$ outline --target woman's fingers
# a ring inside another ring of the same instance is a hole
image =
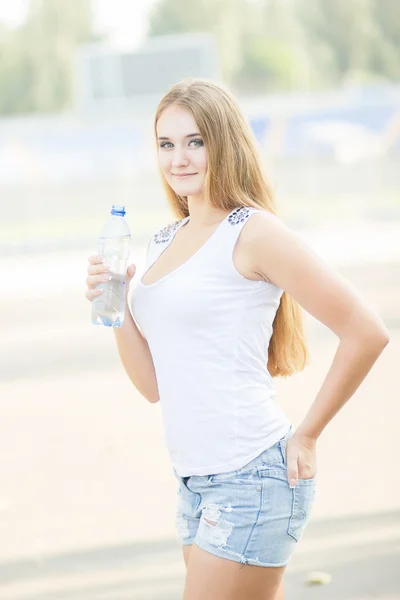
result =
[[[103,262],[103,258],[101,256],[95,255],[93,255],[88,257],[88,262],[91,264],[96,264],[101,263]]]
[[[293,441],[292,437],[288,442],[286,448],[287,475],[288,480],[290,487],[294,487],[297,485],[298,477],[298,452],[296,446]]]
[[[100,288],[94,289],[98,284],[108,282],[111,278],[109,273],[109,269],[104,265],[102,257],[95,255],[88,257],[89,266],[87,269],[88,275],[86,279],[87,290],[85,293],[85,297],[90,301],[99,296],[104,292]]]
[[[89,266],[87,270],[88,275],[86,279],[86,284],[88,288],[85,294],[86,298],[91,301],[102,293],[102,290],[94,288],[99,284],[108,282],[111,278],[110,270],[105,265],[101,256],[93,255],[88,257]],[[129,283],[136,271],[136,266],[132,263],[127,270],[127,279]]]
[[[86,283],[89,289],[89,290],[99,283],[108,282],[111,278],[109,273],[109,269],[104,265],[103,260],[100,256],[92,256],[88,257],[89,267],[87,268],[88,276],[86,279]]]
[[[99,264],[101,265],[90,265],[87,269],[88,274],[90,275],[94,275],[104,273],[108,273],[109,271],[109,269],[103,264]]]
[[[111,280],[111,275],[106,273],[102,274],[96,275],[89,275],[86,279],[86,283],[88,287],[92,287],[97,284],[99,283],[103,283],[107,282]]]
[[[99,289],[88,289],[85,293],[85,297],[90,301],[91,301],[96,297],[100,296],[103,292],[103,290]]]

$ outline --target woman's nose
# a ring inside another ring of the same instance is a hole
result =
[[[172,158],[172,163],[174,167],[176,167],[183,166],[188,164],[188,159],[184,150],[182,149],[178,149],[178,148],[174,150]]]

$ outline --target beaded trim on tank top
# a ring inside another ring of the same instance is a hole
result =
[[[168,241],[183,219],[182,219],[166,226],[154,234],[153,238],[156,244],[157,243],[164,243]]]
[[[158,244],[168,242],[171,237],[175,231],[179,226],[183,220],[183,219],[166,226],[154,234],[153,239]],[[249,217],[251,211],[251,207],[237,207],[228,217],[228,221],[232,226],[244,221]]]
[[[236,209],[229,215],[228,220],[229,221],[231,225],[236,225],[237,223],[245,221],[248,218],[251,211],[251,208],[247,207],[239,207]]]

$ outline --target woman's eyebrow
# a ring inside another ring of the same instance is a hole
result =
[[[193,133],[185,136],[183,137],[188,138],[198,136],[200,136],[200,133]],[[158,137],[158,140],[170,140],[170,138],[166,137]]]

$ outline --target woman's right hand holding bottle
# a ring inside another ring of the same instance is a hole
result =
[[[102,256],[88,256],[89,267],[87,269],[88,275],[86,279],[87,289],[85,296],[91,303],[95,298],[101,295],[103,291],[102,289],[96,289],[96,286],[101,283],[107,283],[111,278],[110,272],[104,263]],[[136,270],[136,266],[132,264],[127,268],[126,281],[126,293],[128,292],[131,279],[134,277]]]

